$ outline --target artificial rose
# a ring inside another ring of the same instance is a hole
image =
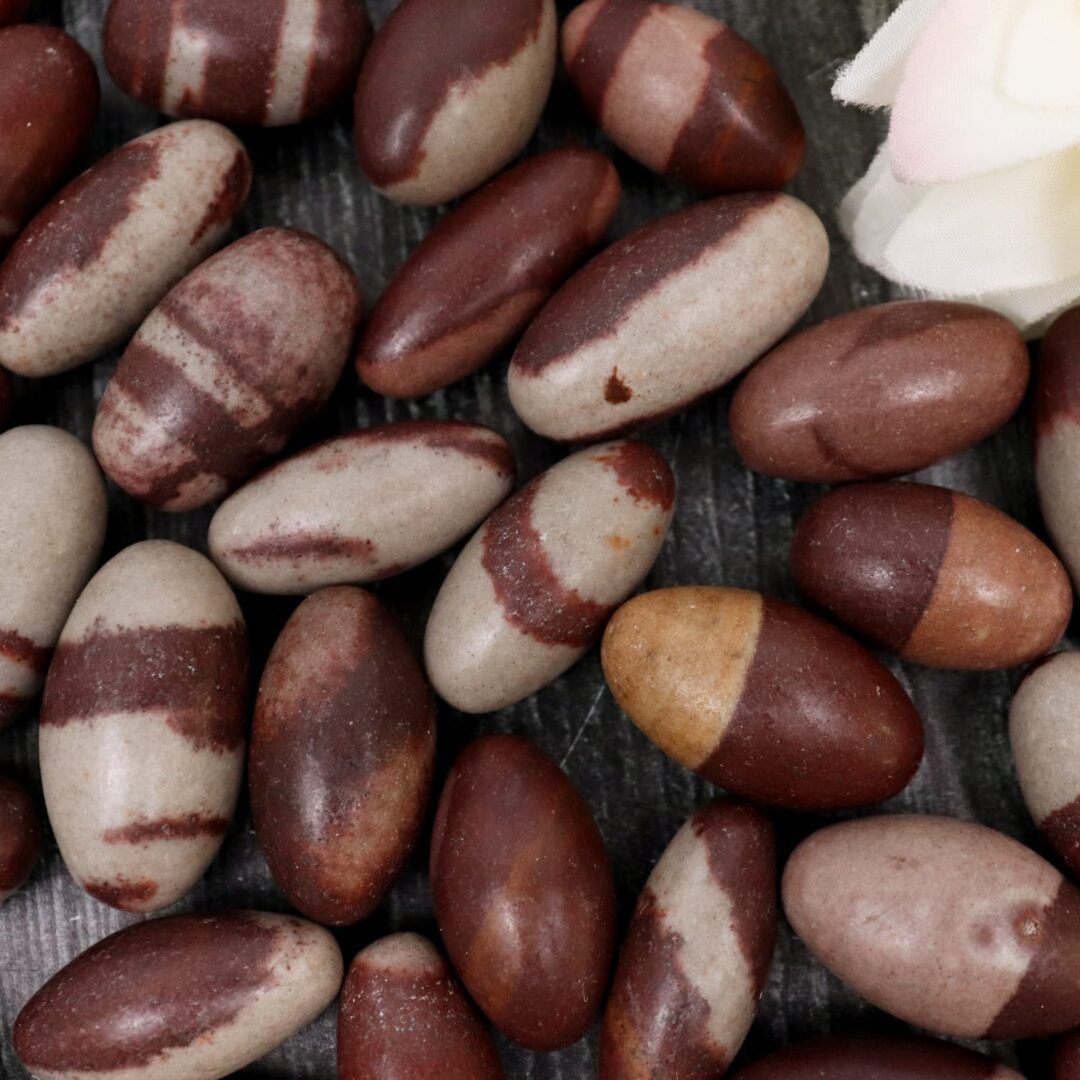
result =
[[[904,0],[874,37],[841,72],[832,89],[837,100],[866,108],[891,108],[888,136],[868,171],[843,201],[840,219],[859,257],[890,279],[926,295],[974,300],[1003,312],[1029,333],[1037,333],[1056,314],[1080,300],[1080,0]]]

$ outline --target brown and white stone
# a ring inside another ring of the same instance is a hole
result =
[[[511,401],[520,418],[537,433],[560,441],[588,441],[638,428],[677,412],[727,383],[766,351],[803,315],[821,287],[828,264],[829,246],[824,227],[814,212],[799,200],[779,193],[752,193],[712,199],[657,219],[617,241],[585,265],[551,298],[526,332],[513,357],[507,377]]]
[[[40,855],[44,832],[41,815],[36,801],[24,784],[11,775],[0,774],[0,905],[23,885],[32,873]]]
[[[355,97],[355,134],[361,169],[383,194],[397,202],[421,205],[441,204],[468,192],[498,172],[522,150],[535,129],[549,93],[555,67],[557,47],[557,19],[554,0],[506,0],[494,5],[483,0],[403,0],[376,36],[362,66]]]
[[[777,928],[776,854],[772,827],[763,814],[747,805],[719,799],[695,812],[676,834],[652,872],[639,899],[622,947],[603,1021],[599,1075],[602,1080],[641,1080],[676,1076],[683,1080],[714,1080],[730,1065],[753,1021],[770,966]]]
[[[294,124],[325,112],[351,90],[371,34],[371,24],[361,0],[283,0],[237,5],[234,0],[186,0],[181,4],[162,3],[158,0],[112,0],[104,18],[103,45],[105,64],[115,83],[127,94],[170,115],[267,126]]]
[[[1080,1026],[1080,892],[1043,859],[1011,838],[983,826],[935,816],[897,815],[850,821],[814,832],[791,856],[783,877],[783,906],[792,928],[827,968],[876,1006],[910,1023],[944,1035],[969,1038],[1013,1039],[1045,1036]]]
[[[503,1080],[504,1074],[489,1031],[455,977],[443,954],[427,939],[414,933],[398,933],[379,939],[358,953],[351,964],[342,993],[337,1035],[338,1080],[422,1080],[427,1077],[445,1076],[454,1080]]]
[[[123,911],[158,911],[182,897],[199,879],[219,849],[236,806],[243,769],[247,700],[247,645],[243,618],[231,589],[206,557],[171,541],[150,540],[125,548],[98,572],[83,591],[63,630],[49,672],[41,711],[40,758],[43,787],[50,822],[69,872],[90,895]]]
[[[73,436],[58,428],[34,425],[15,428],[0,436],[0,564],[5,568],[0,578],[0,728],[6,726],[26,708],[42,688],[52,649],[77,598],[98,562],[105,536],[107,506],[104,482],[90,451]]]
[[[432,558],[464,537],[511,491],[516,471],[511,447],[500,434],[482,425],[437,421],[400,421],[341,435],[286,459],[243,486],[221,505],[210,524],[209,545],[212,557],[233,584],[258,593],[303,594],[328,585],[365,583],[399,573]]]
[[[639,0],[586,0],[573,9],[562,27],[562,55],[567,70],[586,106],[613,142],[652,171],[681,179],[706,192],[761,190],[782,187],[796,176],[805,155],[805,133],[794,102],[766,58],[726,24],[688,6]]]
[[[371,594],[359,588],[339,586],[320,590],[303,601],[289,619],[270,654],[260,685],[252,731],[249,776],[251,804],[257,835],[277,884],[298,911],[324,924],[350,925],[372,913],[401,870],[417,840],[429,799],[435,752],[435,717],[431,693],[420,664],[390,612]]]
[[[825,621],[797,607],[755,592],[729,588],[699,586],[661,589],[633,598],[615,613],[603,638],[602,661],[608,684],[620,706],[643,733],[672,758],[716,784],[756,802],[809,811],[837,810],[880,802],[898,793],[913,778],[923,755],[923,730],[919,715],[897,679],[863,647]]]
[[[248,196],[252,167],[242,143],[227,129],[210,121],[172,123],[135,139],[109,154],[61,190],[28,225],[0,267],[0,364],[17,374],[36,377],[57,374],[93,359],[126,339],[174,284],[219,245]]]
[[[1033,819],[1074,877],[1080,877],[1080,653],[1062,652],[1037,665],[1021,683],[1010,706],[1009,735],[1020,786]]]
[[[361,298],[354,274],[328,246],[310,234],[282,228],[265,228],[243,238],[207,260],[176,285],[148,317],[124,353],[99,405],[93,433],[95,452],[107,474],[128,493],[152,505],[175,511],[193,509],[225,494],[281,449],[298,428],[312,419],[330,397],[344,367],[360,316]]]
[[[55,974],[24,1006],[13,1027],[14,1049],[26,1067],[41,1080],[220,1080],[264,1055],[316,1018],[334,1000],[342,981],[343,967],[340,949],[329,932],[303,920],[283,915],[239,911],[205,915],[183,915],[136,923],[100,941]]]
[[[437,597],[425,632],[425,666],[436,692],[456,708],[473,713],[493,711],[518,701],[551,682],[578,660],[599,637],[610,613],[645,579],[662,546],[673,512],[676,482],[666,461],[657,451],[641,442],[606,443],[574,454],[539,476],[496,510],[460,554]]]
[[[1058,641],[1067,626],[1072,608],[1072,592],[1065,569],[1046,545],[1012,517],[973,497],[941,487],[913,483],[887,482],[853,485],[830,492],[814,503],[799,523],[792,541],[791,563],[794,580],[803,594],[855,631],[910,661],[942,668],[977,670],[1007,668],[1040,657]]]

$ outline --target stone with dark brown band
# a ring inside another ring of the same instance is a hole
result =
[[[42,817],[36,801],[22,782],[10,775],[0,774],[0,904],[18,889],[31,874],[39,856],[43,839]]]

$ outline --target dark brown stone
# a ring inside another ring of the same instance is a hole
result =
[[[24,785],[12,776],[0,774],[0,898],[21,886],[32,872],[40,853],[43,837],[41,814],[36,802]]]
[[[1074,307],[1057,318],[1048,330],[1041,344],[1036,372],[1034,403],[1034,412],[1037,434],[1041,436],[1049,433],[1058,418],[1067,418],[1076,423],[1080,418],[1080,307]]]

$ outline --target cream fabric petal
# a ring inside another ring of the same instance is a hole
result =
[[[926,189],[896,230],[885,249],[885,260],[898,280],[928,289],[961,292],[1001,291],[1053,284],[1080,274],[1080,146],[1073,150],[1002,171]]]
[[[1080,140],[1080,109],[1034,109],[1006,97],[1002,91],[1002,68],[1010,54],[1010,35],[1031,0],[944,0],[927,23],[908,57],[894,102],[888,142],[894,173],[903,181],[925,184],[943,183],[1003,168],[1062,150]]]
[[[845,65],[834,82],[832,90],[834,98],[847,104],[877,109],[892,104],[898,87],[907,55],[932,14],[943,0],[904,0],[855,58]]]
[[[1029,0],[1011,32],[1003,78],[1004,92],[1012,101],[1038,107],[1054,109],[1080,107],[1080,4],[1075,0]]]
[[[1039,337],[1056,317],[1080,301],[1080,275],[1052,285],[1023,290],[976,295],[969,298],[974,302],[980,303],[997,311],[1009,318],[1030,338]]]

